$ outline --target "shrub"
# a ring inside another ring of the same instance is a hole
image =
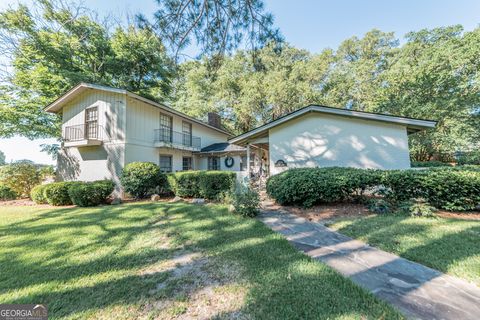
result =
[[[235,213],[237,213],[245,217],[254,217],[258,214],[259,210],[260,199],[258,193],[250,187],[246,187],[242,185],[238,185],[234,191],[231,196],[231,203],[235,209]]]
[[[72,204],[68,191],[70,187],[80,182],[56,182],[45,185],[44,194],[48,204],[55,206],[68,205]]]
[[[480,172],[469,170],[430,170],[424,178],[422,182],[422,193],[427,201],[436,207],[452,211],[462,211],[473,210],[480,202]]]
[[[129,193],[136,198],[144,198],[154,193],[156,188],[161,188],[166,186],[166,176],[162,173],[157,165],[151,162],[133,162],[126,165],[123,170],[121,178],[121,182],[125,191]]]
[[[402,203],[399,205],[399,209],[398,211],[403,214],[409,215],[415,217],[431,217],[435,216],[435,214],[436,208],[424,202],[407,201]]]
[[[210,199],[217,199],[225,192],[231,191],[235,183],[236,175],[234,172],[224,171],[183,171],[185,172],[180,172],[169,174],[167,178],[171,191],[176,195],[182,197],[194,197]]]
[[[368,207],[369,211],[370,211],[377,214],[388,214],[392,212],[391,205],[390,203],[382,199],[374,199],[369,203]]]
[[[458,164],[461,165],[480,165],[480,151],[471,151],[473,152],[468,152],[461,155],[459,157],[457,161]]]
[[[35,203],[40,204],[46,204],[48,203],[46,198],[45,195],[45,189],[47,185],[37,185],[32,189],[30,193],[30,197]]]
[[[17,198],[17,193],[8,186],[4,184],[0,184],[0,200],[13,200]]]
[[[418,167],[423,168],[436,167],[451,166],[451,164],[439,161],[412,161],[411,163],[411,167]]]
[[[0,169],[0,182],[6,185],[11,189],[19,196],[25,197],[29,197],[31,189],[36,185],[40,184],[41,180],[41,175],[34,164],[28,161],[19,161],[11,164],[2,166]]]
[[[398,202],[408,200],[414,198],[424,197],[422,185],[422,181],[429,171],[427,170],[392,170],[383,172],[382,183],[387,189],[385,196],[389,201]]]
[[[73,204],[83,207],[94,206],[105,203],[106,199],[112,192],[114,188],[113,182],[108,180],[100,180],[102,181],[88,182],[84,182],[75,184],[69,187],[68,192],[70,198]]]
[[[269,178],[267,182],[267,193],[279,203],[289,205],[300,205],[305,207],[309,207],[317,203],[329,203],[347,200],[351,200],[362,195],[365,190],[372,188],[380,184],[381,180],[381,172],[377,170],[366,170],[350,168],[329,167],[331,168],[311,168],[291,169]]]

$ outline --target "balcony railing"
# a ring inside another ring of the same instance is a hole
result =
[[[173,131],[167,128],[155,129],[155,138],[154,142],[161,142],[173,145],[177,145],[196,149],[200,149],[201,145],[201,138],[199,137],[193,136],[190,134],[179,132]]]
[[[97,140],[101,141],[105,140],[106,136],[104,128],[100,125],[92,124],[82,124],[64,127],[63,132],[63,138],[66,142],[70,142],[86,140]]]

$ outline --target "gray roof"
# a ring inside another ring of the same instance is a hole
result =
[[[215,143],[205,147],[200,150],[200,152],[204,153],[217,152],[242,152],[247,150],[243,147],[233,144],[231,144],[227,142],[223,142],[221,143]]]

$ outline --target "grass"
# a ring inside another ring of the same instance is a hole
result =
[[[51,319],[66,318],[173,318],[180,315],[200,316],[209,311],[208,318],[231,318],[239,316],[262,319],[397,319],[402,317],[391,307],[377,299],[325,265],[312,260],[294,249],[287,241],[254,219],[247,219],[229,214],[223,205],[196,206],[180,203],[135,203],[94,208],[74,208],[40,209],[33,207],[0,207],[0,302],[5,303],[43,303],[48,306]],[[190,253],[200,258],[185,259]]]
[[[398,215],[373,215],[368,217],[358,218],[343,218],[328,225],[330,227],[348,236],[362,240],[374,246],[393,253],[410,260],[414,261],[457,277],[463,278],[480,286],[480,221],[440,218],[409,217]]]

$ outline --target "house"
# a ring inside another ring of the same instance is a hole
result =
[[[79,180],[88,181],[102,179],[111,179],[117,184],[116,193],[121,193],[119,178],[125,164],[136,161],[150,161],[158,164],[163,172],[173,172],[185,170],[228,170],[237,172],[238,178],[253,177],[265,177],[293,167],[346,166],[368,168],[401,169],[410,167],[408,143],[408,134],[435,127],[434,121],[407,118],[319,106],[307,106],[255,129],[234,137],[222,127],[220,116],[209,112],[207,123],[126,90],[86,83],[80,83],[45,108],[46,111],[61,114],[62,120],[62,145],[58,155],[57,171],[59,180]]]

